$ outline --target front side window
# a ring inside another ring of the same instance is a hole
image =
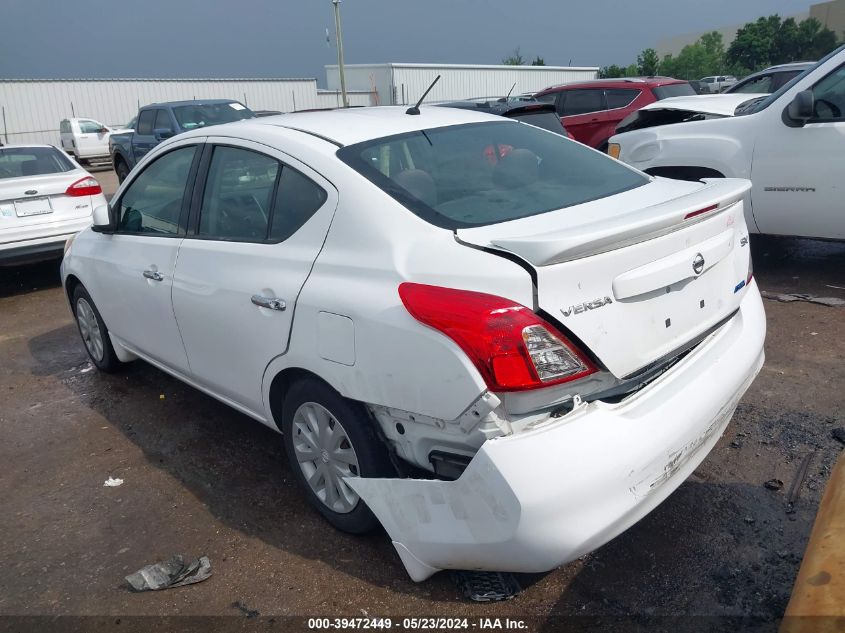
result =
[[[814,108],[814,117],[811,121],[826,121],[842,119],[845,112],[845,64],[819,81],[812,89],[815,103]]]
[[[0,180],[4,179],[49,174],[60,173],[72,170],[74,167],[62,152],[50,147],[0,147]]]
[[[153,135],[153,126],[157,110],[151,109],[150,110],[146,110],[140,113],[136,132],[140,135]]]
[[[97,134],[103,127],[103,125],[97,122],[90,120],[80,120],[79,122],[80,132],[83,134]]]
[[[482,226],[524,218],[610,196],[646,184],[647,177],[587,147],[533,126],[511,121],[503,121],[436,128],[387,137],[345,147],[337,151],[338,157],[411,211],[431,224],[450,229]]]
[[[179,220],[189,179],[190,170],[198,146],[181,147],[163,155],[147,166],[131,183],[120,199],[117,231],[123,233],[135,233],[157,235],[175,235],[179,233]]]
[[[563,104],[563,112],[562,116],[571,116],[585,114],[593,112],[601,111],[606,109],[603,101],[603,91],[598,89],[577,89],[573,90],[565,91],[565,100]]]

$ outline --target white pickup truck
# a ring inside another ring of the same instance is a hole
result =
[[[689,180],[725,177],[749,178],[753,184],[745,202],[746,219],[751,232],[845,240],[845,47],[841,47],[771,95],[734,94],[670,98],[645,107],[621,122],[609,143],[608,154],[652,175]]]

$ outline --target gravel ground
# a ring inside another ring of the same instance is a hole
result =
[[[0,615],[225,615],[248,619],[254,616],[405,616],[531,617],[537,628],[551,629],[556,616],[642,616],[703,615],[779,617],[785,608],[825,482],[842,446],[830,436],[833,428],[845,426],[845,308],[768,301],[767,363],[740,405],[732,424],[706,461],[678,491],[639,524],[589,556],[547,574],[518,577],[524,590],[510,602],[479,604],[466,601],[446,572],[418,585],[410,582],[384,533],[357,538],[336,532],[307,507],[294,482],[277,434],[144,363],[136,362],[119,375],[101,375],[89,364],[59,287],[56,262],[0,271],[0,462],[4,465],[0,485]],[[808,292],[845,297],[829,286],[845,286],[845,245],[798,240],[755,240],[756,276],[763,288],[779,292]],[[215,574],[205,583],[161,592],[129,593],[122,578],[130,572],[176,553],[210,556]],[[804,459],[810,462],[792,506],[786,500]],[[125,479],[119,488],[102,487],[109,475]],[[779,491],[764,486],[772,478],[784,482]]]

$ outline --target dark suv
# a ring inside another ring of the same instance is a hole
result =
[[[650,103],[669,97],[696,95],[695,91],[688,82],[664,77],[644,77],[640,78],[608,79],[564,84],[543,89],[534,95],[535,100],[547,103],[554,103],[558,114],[567,131],[577,140],[592,147],[606,151],[607,141],[615,132],[616,125],[629,114]]]

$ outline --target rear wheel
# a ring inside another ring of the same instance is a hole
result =
[[[82,339],[89,357],[96,367],[102,371],[111,373],[120,368],[123,364],[117,357],[108,335],[108,330],[103,321],[90,296],[83,286],[78,285],[72,294],[73,310]]]
[[[315,378],[305,378],[293,384],[289,389],[283,405],[282,428],[284,443],[292,471],[312,506],[336,528],[349,533],[366,533],[379,525],[378,521],[366,505],[343,479],[350,477],[389,477],[395,475],[386,447],[378,437],[368,414],[361,404],[344,398],[325,383]]]

